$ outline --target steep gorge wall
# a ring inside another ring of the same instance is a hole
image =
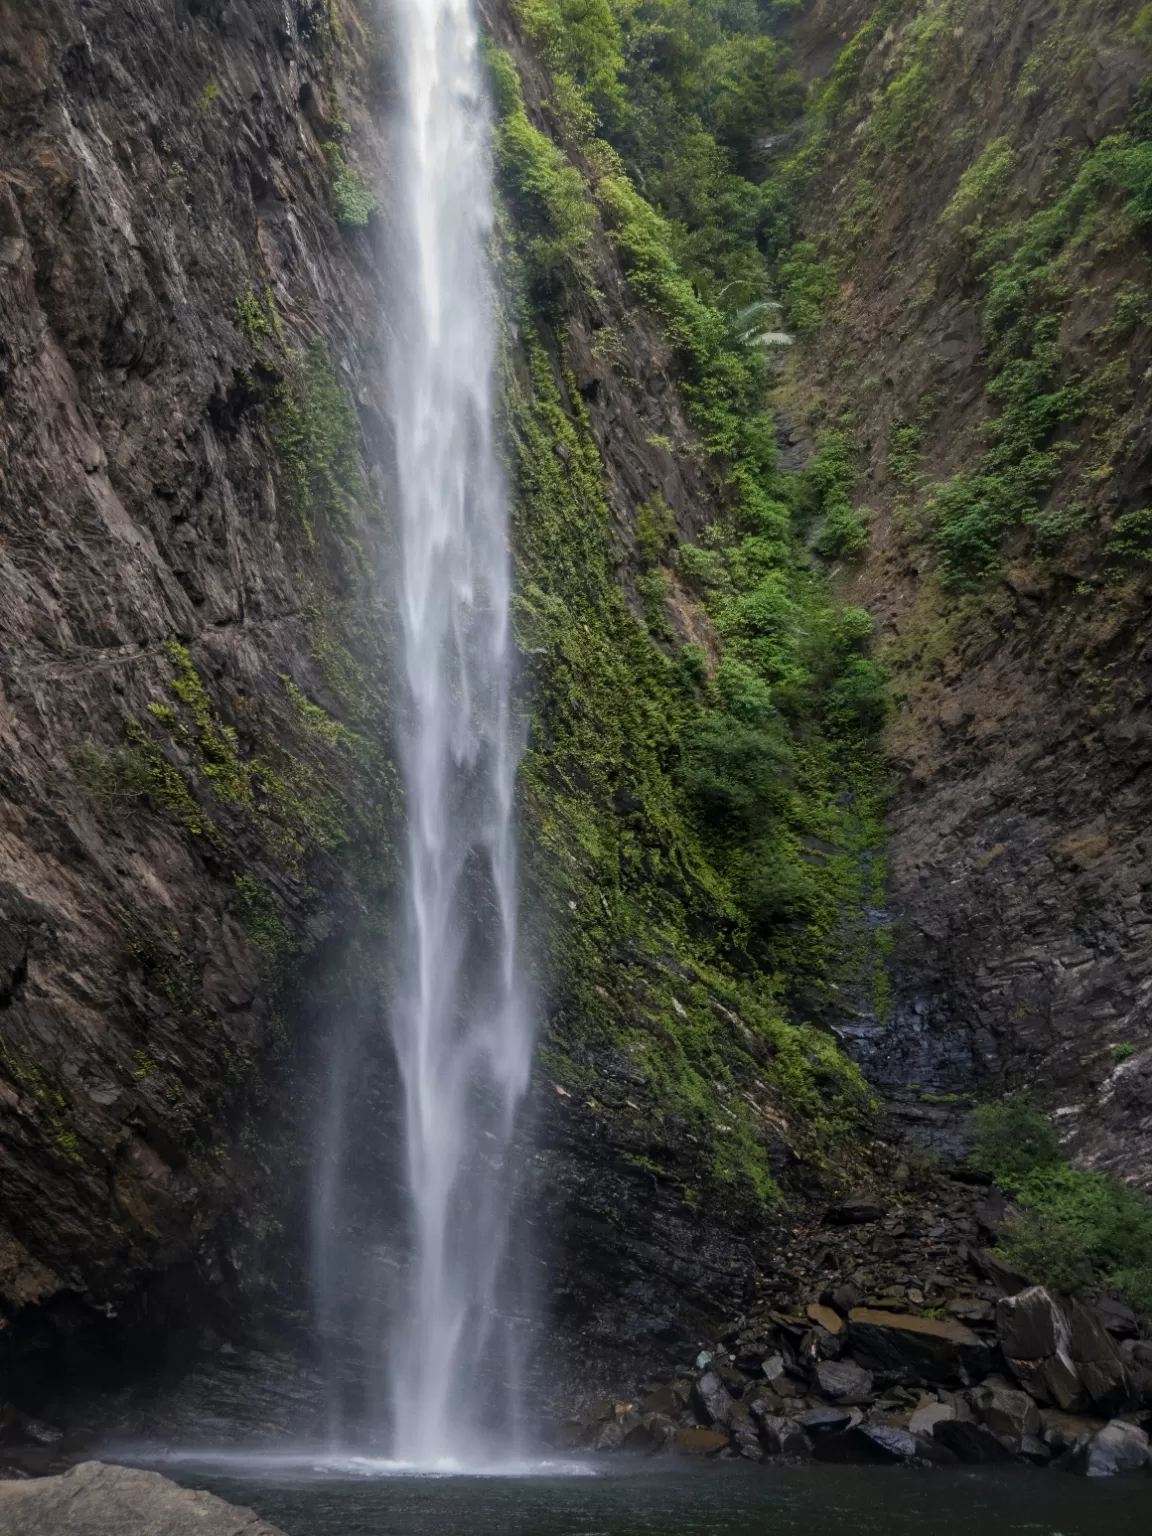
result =
[[[801,177],[803,262],[784,271],[811,296],[813,274],[829,279],[778,396],[810,435],[844,432],[861,468],[854,505],[870,509],[864,558],[839,562],[841,589],[875,613],[901,704],[889,738],[896,771],[890,841],[895,1003],[892,1029],[863,1045],[873,1072],[899,1094],[921,1134],[938,1135],[949,1111],[925,1100],[1028,1085],[1053,1109],[1077,1159],[1147,1185],[1152,1178],[1152,1059],[1148,1014],[1152,969],[1148,559],[1142,514],[1150,502],[1148,229],[1143,187],[1150,49],[1146,6],[1030,0],[1009,6],[970,0],[843,5],[814,0],[792,38],[816,85],[801,164],[793,142],[776,151],[772,174]]]
[[[306,1188],[303,1137],[270,1150],[256,1126],[275,1082],[281,1128],[304,1117],[283,1074],[287,974],[338,976],[354,933],[385,904],[396,865],[397,790],[387,751],[387,617],[372,566],[387,570],[387,533],[379,508],[388,441],[376,408],[383,295],[368,234],[332,218],[334,141],[352,133],[373,156],[372,96],[384,90],[378,45],[354,10],[317,3],[8,4],[0,12],[0,315],[0,495],[3,499],[3,845],[0,1017],[0,1286],[14,1339],[47,1340],[115,1307],[159,1274],[185,1274],[173,1289],[241,1291],[268,1274],[285,1190]]]
[[[328,1044],[364,1084],[349,1140],[366,1252],[401,1251],[384,958],[403,812],[391,759],[389,438],[379,405],[386,310],[388,46],[371,5],[235,0],[37,5],[7,0],[0,11],[0,429],[4,560],[0,985],[0,1279],[10,1391],[47,1404],[70,1345],[108,1318],[118,1364],[185,1329],[189,1350],[262,1321],[306,1332],[307,1211]],[[776,1180],[799,1189],[809,1151],[857,1126],[867,1095],[826,1037],[786,1024],[775,983],[741,955],[741,908],[687,810],[676,772],[680,730],[703,711],[699,688],[673,665],[683,641],[716,653],[708,615],[675,575],[674,544],[698,538],[726,494],[683,404],[684,362],[661,319],[640,303],[593,198],[600,172],[551,108],[552,81],[508,10],[495,7],[488,23],[518,63],[525,114],[515,143],[580,189],[582,247],[551,293],[514,301],[506,393],[514,460],[521,631],[533,722],[524,771],[527,874],[544,1036],[527,1187],[542,1291],[568,1368],[592,1379],[602,1359],[663,1360],[770,1274],[776,1227],[762,1203]],[[534,240],[561,242],[551,226],[530,236],[512,220],[502,228],[508,294],[523,294]],[[212,1397],[244,1392],[213,1377]]]

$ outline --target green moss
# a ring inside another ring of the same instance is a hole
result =
[[[637,1100],[648,1115],[685,1118],[709,1152],[712,1177],[766,1198],[772,1191],[765,1144],[775,1130],[744,1095],[759,1093],[768,1110],[781,1095],[797,1121],[789,1133],[804,1144],[828,1144],[862,1122],[869,1101],[859,1077],[827,1036],[791,1027],[755,986],[737,984],[727,966],[748,933],[739,893],[739,850],[716,841],[694,810],[694,791],[675,766],[711,712],[682,682],[683,668],[660,653],[628,612],[613,571],[611,522],[602,490],[600,461],[572,388],[573,416],[566,415],[548,356],[539,346],[531,352],[532,395],[525,397],[512,375],[505,381],[517,447],[516,545],[520,566],[516,616],[521,644],[539,654],[542,679],[523,774],[528,822],[527,855],[541,897],[532,907],[557,914],[549,942],[565,999],[563,1044],[600,1037],[626,1044],[645,1076]],[[742,791],[748,815],[759,816],[756,783]],[[756,556],[745,548],[736,564],[750,582]],[[765,793],[778,802],[780,790],[770,781]],[[728,581],[732,555],[719,555]],[[573,1081],[552,1067],[563,1086]]]
[[[627,98],[618,76],[623,68],[620,27],[611,0],[516,0],[513,10],[525,33],[536,43],[550,66],[553,90],[559,109],[570,123],[575,122],[588,131],[601,124],[618,124],[627,114]]]
[[[34,1106],[34,1111],[45,1126],[50,1144],[59,1155],[71,1164],[82,1165],[83,1157],[77,1133],[70,1124],[71,1108],[61,1089],[53,1084],[28,1050],[11,1043],[0,1035],[0,1067],[8,1078]]]
[[[884,36],[887,30],[909,10],[916,0],[881,0],[864,23],[841,50],[826,77],[817,99],[817,110],[832,116],[852,100],[866,66],[876,45]]]
[[[255,876],[243,873],[234,879],[235,909],[240,923],[251,942],[269,962],[274,964],[293,952],[295,947],[290,932],[281,917],[278,906],[268,888]]]
[[[361,469],[359,420],[338,377],[323,343],[316,339],[302,352],[289,354],[286,374],[269,413],[269,425],[280,485],[288,503],[311,538],[318,517],[341,529],[346,526],[351,503],[368,500]]]
[[[193,836],[215,839],[216,828],[191,793],[183,773],[168,760],[140,722],[134,721],[127,726],[126,734],[130,751],[141,766],[148,798],[154,808],[173,817]]]
[[[791,247],[787,257],[777,266],[777,282],[791,327],[800,335],[808,334],[817,328],[829,303],[840,292],[841,280],[837,263],[830,259],[821,259],[816,244],[801,241]]]
[[[104,805],[112,805],[118,802],[128,803],[149,796],[154,787],[150,770],[139,754],[127,748],[106,749],[88,740],[69,748],[68,757],[75,776],[89,794]]]
[[[661,498],[657,497],[641,506],[636,513],[635,533],[637,553],[642,563],[648,567],[662,562],[676,533],[674,516]]]

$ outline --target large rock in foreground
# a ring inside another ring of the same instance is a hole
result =
[[[1054,1298],[1044,1287],[1035,1286],[999,1302],[996,1315],[999,1343],[1012,1373],[1031,1396],[1041,1403],[1051,1403],[1066,1413],[1075,1413],[1091,1406],[1105,1415],[1121,1410],[1130,1396],[1130,1384],[1118,1351],[1100,1319],[1078,1302]]]
[[[206,1492],[187,1490],[156,1473],[87,1461],[61,1476],[13,1482],[0,1482],[0,1530],[7,1536],[285,1536],[247,1508],[233,1506]]]
[[[905,1374],[910,1379],[965,1384],[982,1379],[990,1369],[991,1359],[988,1347],[974,1332],[953,1318],[938,1320],[920,1316],[855,1307],[849,1314],[849,1335],[853,1354],[859,1363],[875,1371]]]

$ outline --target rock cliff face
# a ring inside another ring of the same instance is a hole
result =
[[[7,0],[0,15],[0,495],[3,499],[0,907],[0,1300],[5,1318],[6,1396],[62,1413],[53,1381],[91,1367],[103,1387],[150,1365],[161,1334],[181,1359],[264,1320],[302,1333],[309,1202],[329,1047],[356,1057],[364,1094],[354,1176],[373,1198],[355,1211],[369,1242],[394,1242],[395,1112],[382,1006],[384,951],[401,810],[390,750],[389,441],[381,410],[381,338],[386,312],[388,46],[373,6],[325,0],[180,0],[174,5]],[[681,1121],[659,1129],[630,1056],[610,1048],[579,1048],[580,1095],[542,1073],[532,1178],[541,1280],[570,1346],[584,1332],[588,1356],[623,1347],[653,1359],[747,1292],[766,1236],[753,1206],[699,1211],[678,1179],[698,1176],[701,1150]],[[629,295],[616,257],[600,234],[591,253],[595,295],[540,326],[560,416],[611,516],[589,547],[636,610],[636,509],[658,495],[683,538],[700,533],[716,490],[684,414],[674,353]],[[529,113],[545,129],[548,80],[500,6],[488,21],[519,61]],[[540,871],[534,907],[545,930],[571,894]],[[258,1411],[288,1429],[295,1410],[274,1370]],[[636,960],[620,951],[606,958],[605,981],[628,999]],[[562,964],[541,975],[542,1006],[571,1009]],[[668,610],[681,638],[696,638],[697,616],[672,590]],[[204,1405],[172,1398],[171,1422],[188,1432]],[[217,1360],[206,1395],[244,1398]],[[564,440],[545,457],[570,479]],[[608,816],[630,813],[624,787]],[[795,1161],[782,1138],[778,1168]]]
[[[351,174],[335,141],[353,133],[374,153],[368,95],[384,89],[377,46],[354,13],[317,3],[13,4],[0,17],[0,307],[0,494],[3,498],[2,809],[0,980],[0,1289],[16,1335],[65,1328],[114,1307],[156,1275],[184,1264],[210,1284],[233,1282],[268,1238],[269,1152],[253,1129],[286,1027],[280,986],[290,962],[318,975],[387,892],[397,797],[387,755],[384,588],[371,571],[388,569],[378,483],[388,446],[374,405],[381,299],[368,235],[332,218],[334,164]],[[242,1236],[221,1220],[247,1201]]]
[[[1030,1085],[1056,1110],[1077,1159],[1147,1185],[1152,1178],[1148,991],[1152,974],[1152,868],[1149,845],[1148,585],[1146,556],[1122,557],[1123,530],[1149,501],[1147,225],[1115,157],[1140,140],[1149,39],[1136,5],[809,5],[795,37],[810,73],[824,75],[839,50],[821,167],[804,201],[803,232],[835,270],[835,293],[793,363],[781,399],[817,433],[845,421],[863,466],[855,503],[873,509],[866,558],[841,572],[844,592],[876,613],[902,702],[891,736],[897,774],[891,824],[891,896],[897,932],[893,1029],[860,1048],[881,1082],[906,1089],[906,1114],[934,1135],[943,1112],[917,1098]],[[964,538],[985,534],[1003,553],[956,568]],[[1048,417],[1024,423],[1026,397]]]

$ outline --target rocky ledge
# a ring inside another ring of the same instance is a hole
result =
[[[285,1536],[249,1509],[233,1506],[206,1492],[185,1489],[155,1473],[96,1462],[84,1462],[61,1476],[0,1483],[0,1529],[8,1536]]]
[[[1104,1295],[1085,1303],[1059,1297],[1007,1271],[989,1249],[1005,1204],[994,1192],[941,1179],[892,1210],[867,1195],[841,1203],[795,1231],[783,1268],[763,1285],[763,1298],[668,1379],[647,1381],[635,1394],[585,1405],[562,1420],[556,1438],[567,1448],[706,1456],[947,1465],[1015,1462],[1104,1476],[1152,1469],[1152,1349],[1146,1326],[1126,1304]]]

